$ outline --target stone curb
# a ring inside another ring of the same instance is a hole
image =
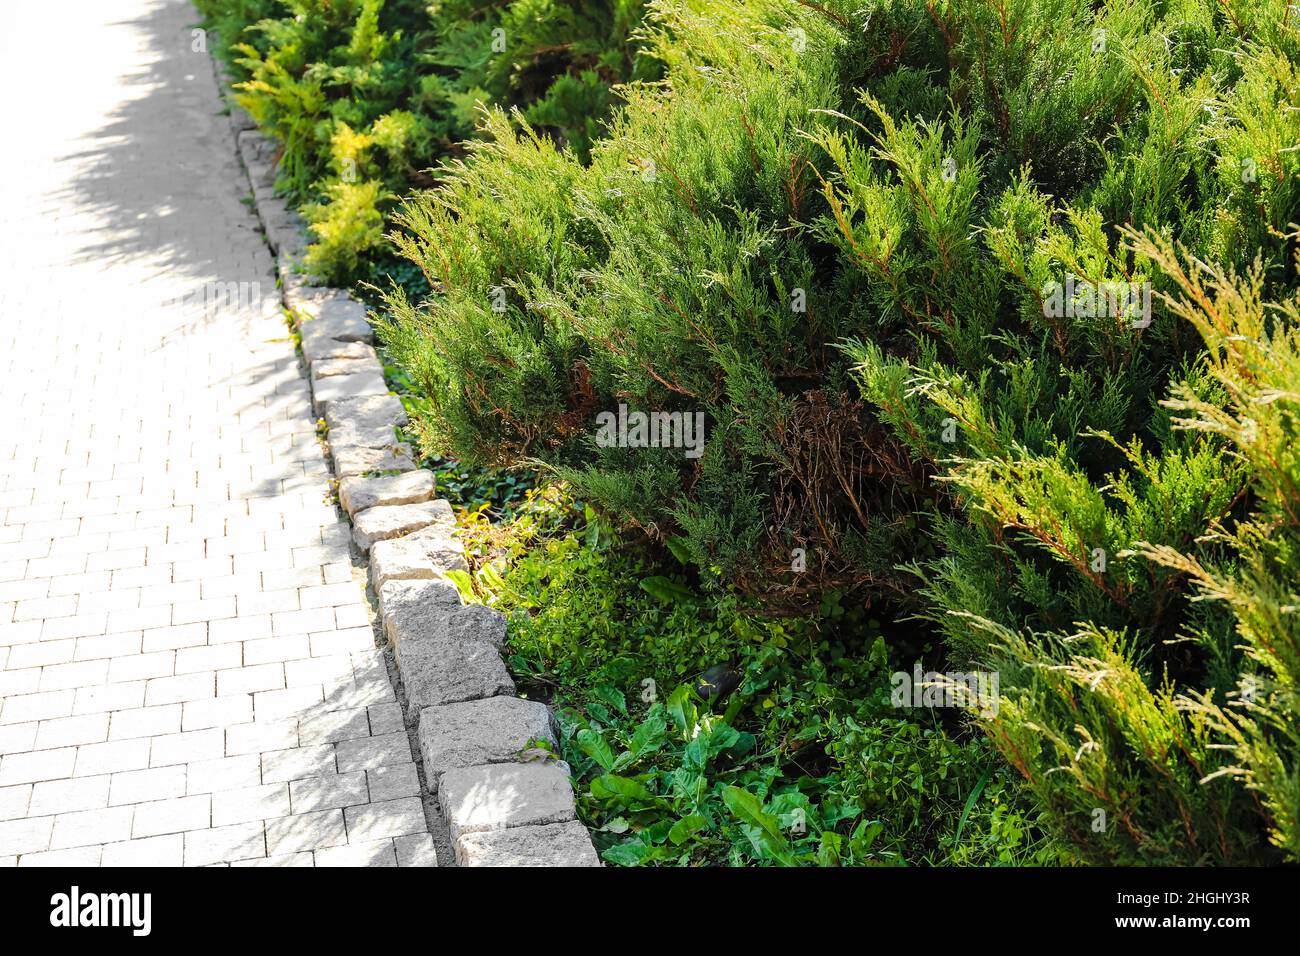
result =
[[[455,858],[461,866],[601,866],[589,833],[577,818],[568,765],[551,757],[558,744],[553,715],[544,704],[515,697],[515,686],[501,657],[506,635],[505,617],[492,609],[464,604],[445,572],[467,568],[449,502],[434,498],[432,475],[418,469],[407,445],[398,442],[394,428],[408,421],[399,399],[389,393],[364,307],[345,290],[310,286],[296,265],[307,245],[305,222],[274,191],[276,147],[228,95],[232,129],[253,190],[254,207],[277,262],[284,306],[293,314],[307,365],[315,412],[327,420],[341,506],[353,523],[353,543],[369,557],[371,583],[380,600],[380,618],[394,651],[411,721],[416,723],[427,783],[438,798],[449,825]],[[229,79],[214,59],[223,95],[230,89]]]

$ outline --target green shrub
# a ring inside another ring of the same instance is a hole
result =
[[[655,3],[648,35],[667,82],[633,87],[588,166],[501,113],[437,191],[405,207],[398,244],[438,291],[425,305],[392,295],[388,343],[429,405],[418,426],[422,444],[484,463],[540,459],[602,511],[670,542],[706,582],[810,610],[837,592],[918,613],[941,638],[952,662],[997,670],[1003,693],[996,715],[977,719],[1082,860],[1110,863],[1252,863],[1278,860],[1264,833],[1294,857],[1297,784],[1287,608],[1296,582],[1280,504],[1255,502],[1284,487],[1286,458],[1261,463],[1234,450],[1221,429],[1184,429],[1177,408],[1244,419],[1250,402],[1275,404],[1275,436],[1289,434],[1285,339],[1272,385],[1255,393],[1258,357],[1227,372],[1211,356],[1233,339],[1203,290],[1189,289],[1167,244],[1176,241],[1217,276],[1258,263],[1259,294],[1280,302],[1297,277],[1288,225],[1298,215],[1296,31],[1268,5],[1047,0],[803,4],[768,0],[751,3]],[[704,455],[601,445],[596,416],[619,406],[706,415]],[[1058,307],[1059,286],[1076,280],[1100,288],[1151,289],[1149,312],[1112,301],[1095,310]],[[1248,707],[1226,707],[1244,672],[1266,689]],[[1191,324],[1169,297],[1184,294],[1205,314]],[[1290,305],[1273,312],[1279,336],[1291,334]],[[1223,602],[1194,601],[1193,581]]]
[[[431,182],[427,170],[474,132],[481,101],[526,109],[534,122],[584,155],[614,101],[610,84],[646,74],[633,33],[642,16],[642,3],[625,0],[577,4],[555,0],[522,0],[505,4],[468,0],[200,0],[207,24],[219,30],[218,54],[227,60],[238,81],[236,98],[263,130],[281,143],[278,187],[302,206],[314,238],[304,266],[327,282],[342,283],[373,275],[384,262],[383,223],[396,197]]]
[[[1171,389],[1207,407],[1222,405],[1226,390],[1166,295],[1187,284],[1168,244],[1173,236],[1192,254],[1243,267],[1255,258],[1274,289],[1294,279],[1285,257],[1286,223],[1295,212],[1294,163],[1281,144],[1300,131],[1275,105],[1295,92],[1291,54],[1252,44],[1217,62],[1238,39],[1224,29],[1220,47],[1198,62],[1137,35],[1121,50],[1141,80],[1146,117],[1097,150],[1106,172],[1062,206],[1022,174],[988,204],[977,241],[952,247],[929,210],[962,182],[938,185],[906,172],[924,166],[916,144],[883,117],[870,152],[838,138],[826,141],[840,174],[828,191],[843,245],[890,294],[890,307],[915,314],[920,288],[927,312],[914,349],[891,356],[876,340],[851,345],[865,394],[918,459],[929,463],[952,488],[959,513],[933,519],[943,556],[911,563],[932,606],[927,613],[958,659],[976,660],[1000,673],[1004,698],[998,717],[981,722],[1048,808],[1058,832],[1087,860],[1106,863],[1248,863],[1276,859],[1261,843],[1256,803],[1225,776],[1244,775],[1223,749],[1224,732],[1187,700],[1224,702],[1244,668],[1230,616],[1221,608],[1189,602],[1187,568],[1145,558],[1191,551],[1210,568],[1227,569],[1232,559],[1219,528],[1236,526],[1254,480],[1249,459],[1230,454],[1214,432],[1184,430],[1156,401]],[[1157,296],[1149,327],[1121,313],[1071,318],[1042,303],[1047,281],[1072,274],[1100,283],[1151,282]],[[903,209],[896,234],[883,235],[878,210]],[[903,192],[879,177],[879,160],[899,168]],[[1154,244],[1123,233],[1137,226],[1164,237]],[[931,281],[959,275],[960,293]],[[1243,176],[1249,157],[1270,174]],[[962,257],[938,263],[934,254],[959,248]],[[1276,805],[1263,818],[1277,827]],[[960,305],[987,302],[984,313]]]
[[[831,344],[867,322],[871,304],[825,269],[833,252],[805,224],[817,210],[815,165],[821,152],[803,129],[833,121],[818,110],[845,107],[844,83],[860,69],[859,56],[833,18],[797,5],[772,1],[752,4],[656,4],[650,51],[665,63],[666,84],[631,86],[609,136],[594,145],[590,167],[526,126],[518,133],[505,113],[495,112],[468,160],[450,165],[443,187],[405,207],[396,241],[440,293],[422,308],[394,294],[386,342],[431,406],[420,432],[428,447],[482,463],[538,458],[553,466],[586,497],[607,510],[648,527],[677,530],[697,564],[751,590],[773,592],[791,585],[791,549],[818,546],[813,576],[822,587],[898,579],[885,559],[910,530],[906,516],[918,502],[920,482],[851,393],[847,362]],[[708,432],[703,458],[596,445],[595,418],[619,407],[707,416]]]
[[[1006,337],[1016,405],[992,413],[1026,417],[1024,440],[1109,463],[1116,459],[1078,434],[1090,428],[1111,430],[1124,443],[1145,418],[1145,402],[1198,348],[1159,317],[1151,332],[1025,318],[1047,276],[1073,269],[1097,282],[1153,278],[1114,250],[1114,224],[1174,221],[1208,248],[1277,257],[1290,199],[1285,175],[1257,179],[1261,203],[1246,203],[1211,151],[1237,123],[1228,116],[1249,113],[1263,91],[1221,96],[1249,59],[1216,52],[1212,24],[1167,53],[1151,6],[1129,4],[1095,13],[1087,2],[1021,2],[1013,44],[988,58],[976,51],[993,15],[983,4],[926,5],[902,0],[864,10],[848,2],[819,9],[772,0],[750,5],[656,3],[651,50],[669,71],[666,87],[636,87],[589,168],[497,114],[468,163],[453,164],[443,188],[405,208],[398,243],[440,293],[422,309],[394,296],[389,344],[433,405],[423,433],[429,445],[478,462],[541,458],[602,508],[648,527],[679,531],[698,564],[750,589],[778,594],[871,584],[911,591],[892,571],[898,553],[926,556],[927,545],[907,517],[938,496],[918,461],[933,454],[942,430],[937,409],[914,442],[885,429],[889,417],[855,400],[839,339],[863,336],[885,356],[918,357],[941,341],[965,371],[985,361],[991,336]],[[622,404],[641,409],[705,413],[709,438],[702,458],[597,447],[595,417]],[[1162,15],[1184,35],[1212,15],[1191,3]],[[1251,144],[1261,162],[1291,163],[1272,130]],[[817,547],[814,574],[793,580],[791,550]],[[1093,53],[1093,28],[1107,30],[1107,50]],[[1280,66],[1255,67],[1238,88]],[[1221,113],[1203,108],[1212,93],[1225,101]]]
[[[439,43],[429,58],[448,76],[445,87],[447,99],[454,105],[461,139],[471,136],[480,119],[481,102],[523,111],[529,123],[570,146],[584,159],[616,98],[610,86],[625,81],[654,78],[654,63],[642,58],[636,32],[645,14],[645,0],[606,0],[574,3],[570,0],[515,0],[505,3],[482,0],[436,0],[428,5],[430,17],[438,26]]]
[[[215,42],[210,42],[210,52],[224,63],[236,79],[242,80],[247,78],[246,74],[241,73],[236,63],[235,45],[244,41],[243,33],[249,26],[270,16],[282,7],[282,0],[194,0],[194,4],[201,15],[205,30],[213,32]]]
[[[336,181],[324,185],[322,202],[305,205],[303,211],[314,239],[304,256],[304,265],[310,273],[322,276],[353,275],[358,273],[366,253],[376,248],[383,239],[384,219],[379,207],[387,195],[380,180],[369,180],[359,183]]]
[[[1225,394],[1221,400],[1211,402],[1183,384],[1166,404],[1179,414],[1178,427],[1219,436],[1249,473],[1251,513],[1231,527],[1212,528],[1236,557],[1232,562],[1213,562],[1196,553],[1180,553],[1170,546],[1141,542],[1134,549],[1155,564],[1188,576],[1199,600],[1209,600],[1231,611],[1231,626],[1214,638],[1239,641],[1247,659],[1234,689],[1226,695],[1201,694],[1181,703],[1226,742],[1231,763],[1217,772],[1240,780],[1263,805],[1271,842],[1292,861],[1300,859],[1300,641],[1296,597],[1300,573],[1300,465],[1296,442],[1300,419],[1300,296],[1293,288],[1276,303],[1262,299],[1263,275],[1257,267],[1243,277],[1195,262],[1185,266],[1167,244],[1146,241],[1142,247],[1178,285],[1170,308],[1194,326],[1207,346],[1206,366]]]

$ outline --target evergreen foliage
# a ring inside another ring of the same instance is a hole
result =
[[[459,152],[459,142],[472,134],[481,103],[521,107],[539,128],[584,153],[615,101],[610,85],[640,75],[645,68],[632,35],[643,14],[640,0],[575,3],[564,0],[521,0],[506,4],[472,0],[199,0],[199,7],[220,37],[216,52],[225,58],[238,81],[236,98],[263,130],[282,143],[278,186],[303,207],[314,238],[305,262],[309,271],[331,283],[345,282],[369,274],[368,264],[383,256],[383,224],[396,199],[414,187],[431,185],[427,171],[441,157]]]
[[[657,0],[645,33],[665,81],[633,84],[588,164],[516,115],[494,110],[468,157],[447,164],[442,185],[404,207],[397,243],[435,289],[427,303],[391,294],[387,341],[429,403],[417,426],[423,445],[486,464],[539,459],[606,511],[666,539],[705,576],[780,604],[806,605],[835,589],[909,610],[942,637],[951,661],[1000,673],[1000,707],[975,719],[1048,810],[1056,831],[1084,860],[1112,863],[1236,863],[1296,859],[1300,792],[1297,739],[1294,530],[1295,237],[1300,109],[1296,27],[1279,1],[885,0],[876,4]],[[597,414],[618,408],[706,414],[704,455],[598,443]]]
[[[1277,303],[1261,297],[1262,275],[1257,266],[1244,278],[1194,260],[1181,262],[1167,245],[1147,240],[1143,247],[1178,284],[1171,309],[1194,326],[1205,342],[1208,372],[1223,388],[1227,401],[1208,401],[1183,384],[1166,403],[1178,416],[1178,427],[1217,436],[1248,472],[1251,512],[1239,523],[1211,527],[1206,535],[1228,548],[1235,560],[1216,564],[1193,553],[1180,553],[1170,546],[1141,542],[1134,550],[1155,564],[1188,575],[1196,600],[1214,601],[1231,611],[1232,632],[1246,658],[1236,687],[1224,696],[1198,695],[1184,706],[1226,742],[1230,763],[1217,772],[1241,780],[1262,805],[1270,826],[1268,838],[1292,860],[1300,859],[1300,631],[1297,621],[1297,583],[1300,579],[1300,477],[1296,442],[1300,419],[1300,299],[1294,288]]]

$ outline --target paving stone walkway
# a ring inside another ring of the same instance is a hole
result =
[[[364,597],[364,571],[353,567],[347,523],[328,501],[330,470],[316,435],[309,392],[279,310],[271,259],[259,235],[206,53],[191,50],[195,11],[181,0],[46,0],[7,6],[0,46],[0,88],[6,89],[6,145],[0,152],[0,865],[428,864],[433,853],[410,744]]]

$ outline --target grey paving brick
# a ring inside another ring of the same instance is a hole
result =
[[[304,865],[355,862],[427,862],[426,834],[381,835],[415,825],[401,802],[411,800],[412,754],[352,562],[351,528],[324,499],[335,472],[315,433],[316,404],[323,406],[341,470],[414,466],[386,451],[406,415],[382,378],[364,305],[343,292],[310,288],[289,260],[304,248],[303,222],[273,190],[275,147],[254,130],[232,131],[207,58],[166,42],[133,42],[130,38],[188,37],[195,16],[189,3],[116,0],[61,18],[50,5],[13,4],[4,29],[22,37],[57,34],[71,48],[97,51],[79,62],[78,82],[45,88],[41,124],[25,124],[21,149],[0,150],[0,178],[24,187],[6,194],[0,241],[8,240],[0,333],[0,663],[0,865]],[[428,502],[432,477],[418,472],[413,479],[357,487],[380,505]],[[17,90],[46,69],[40,44],[26,44],[0,60],[0,78]],[[303,347],[319,387],[314,395],[282,318],[285,303],[300,316]],[[240,201],[250,187],[245,161],[258,202],[252,210]],[[362,838],[349,840],[346,808]],[[149,77],[150,96],[140,98],[140,76]],[[286,257],[274,259],[261,233]]]

